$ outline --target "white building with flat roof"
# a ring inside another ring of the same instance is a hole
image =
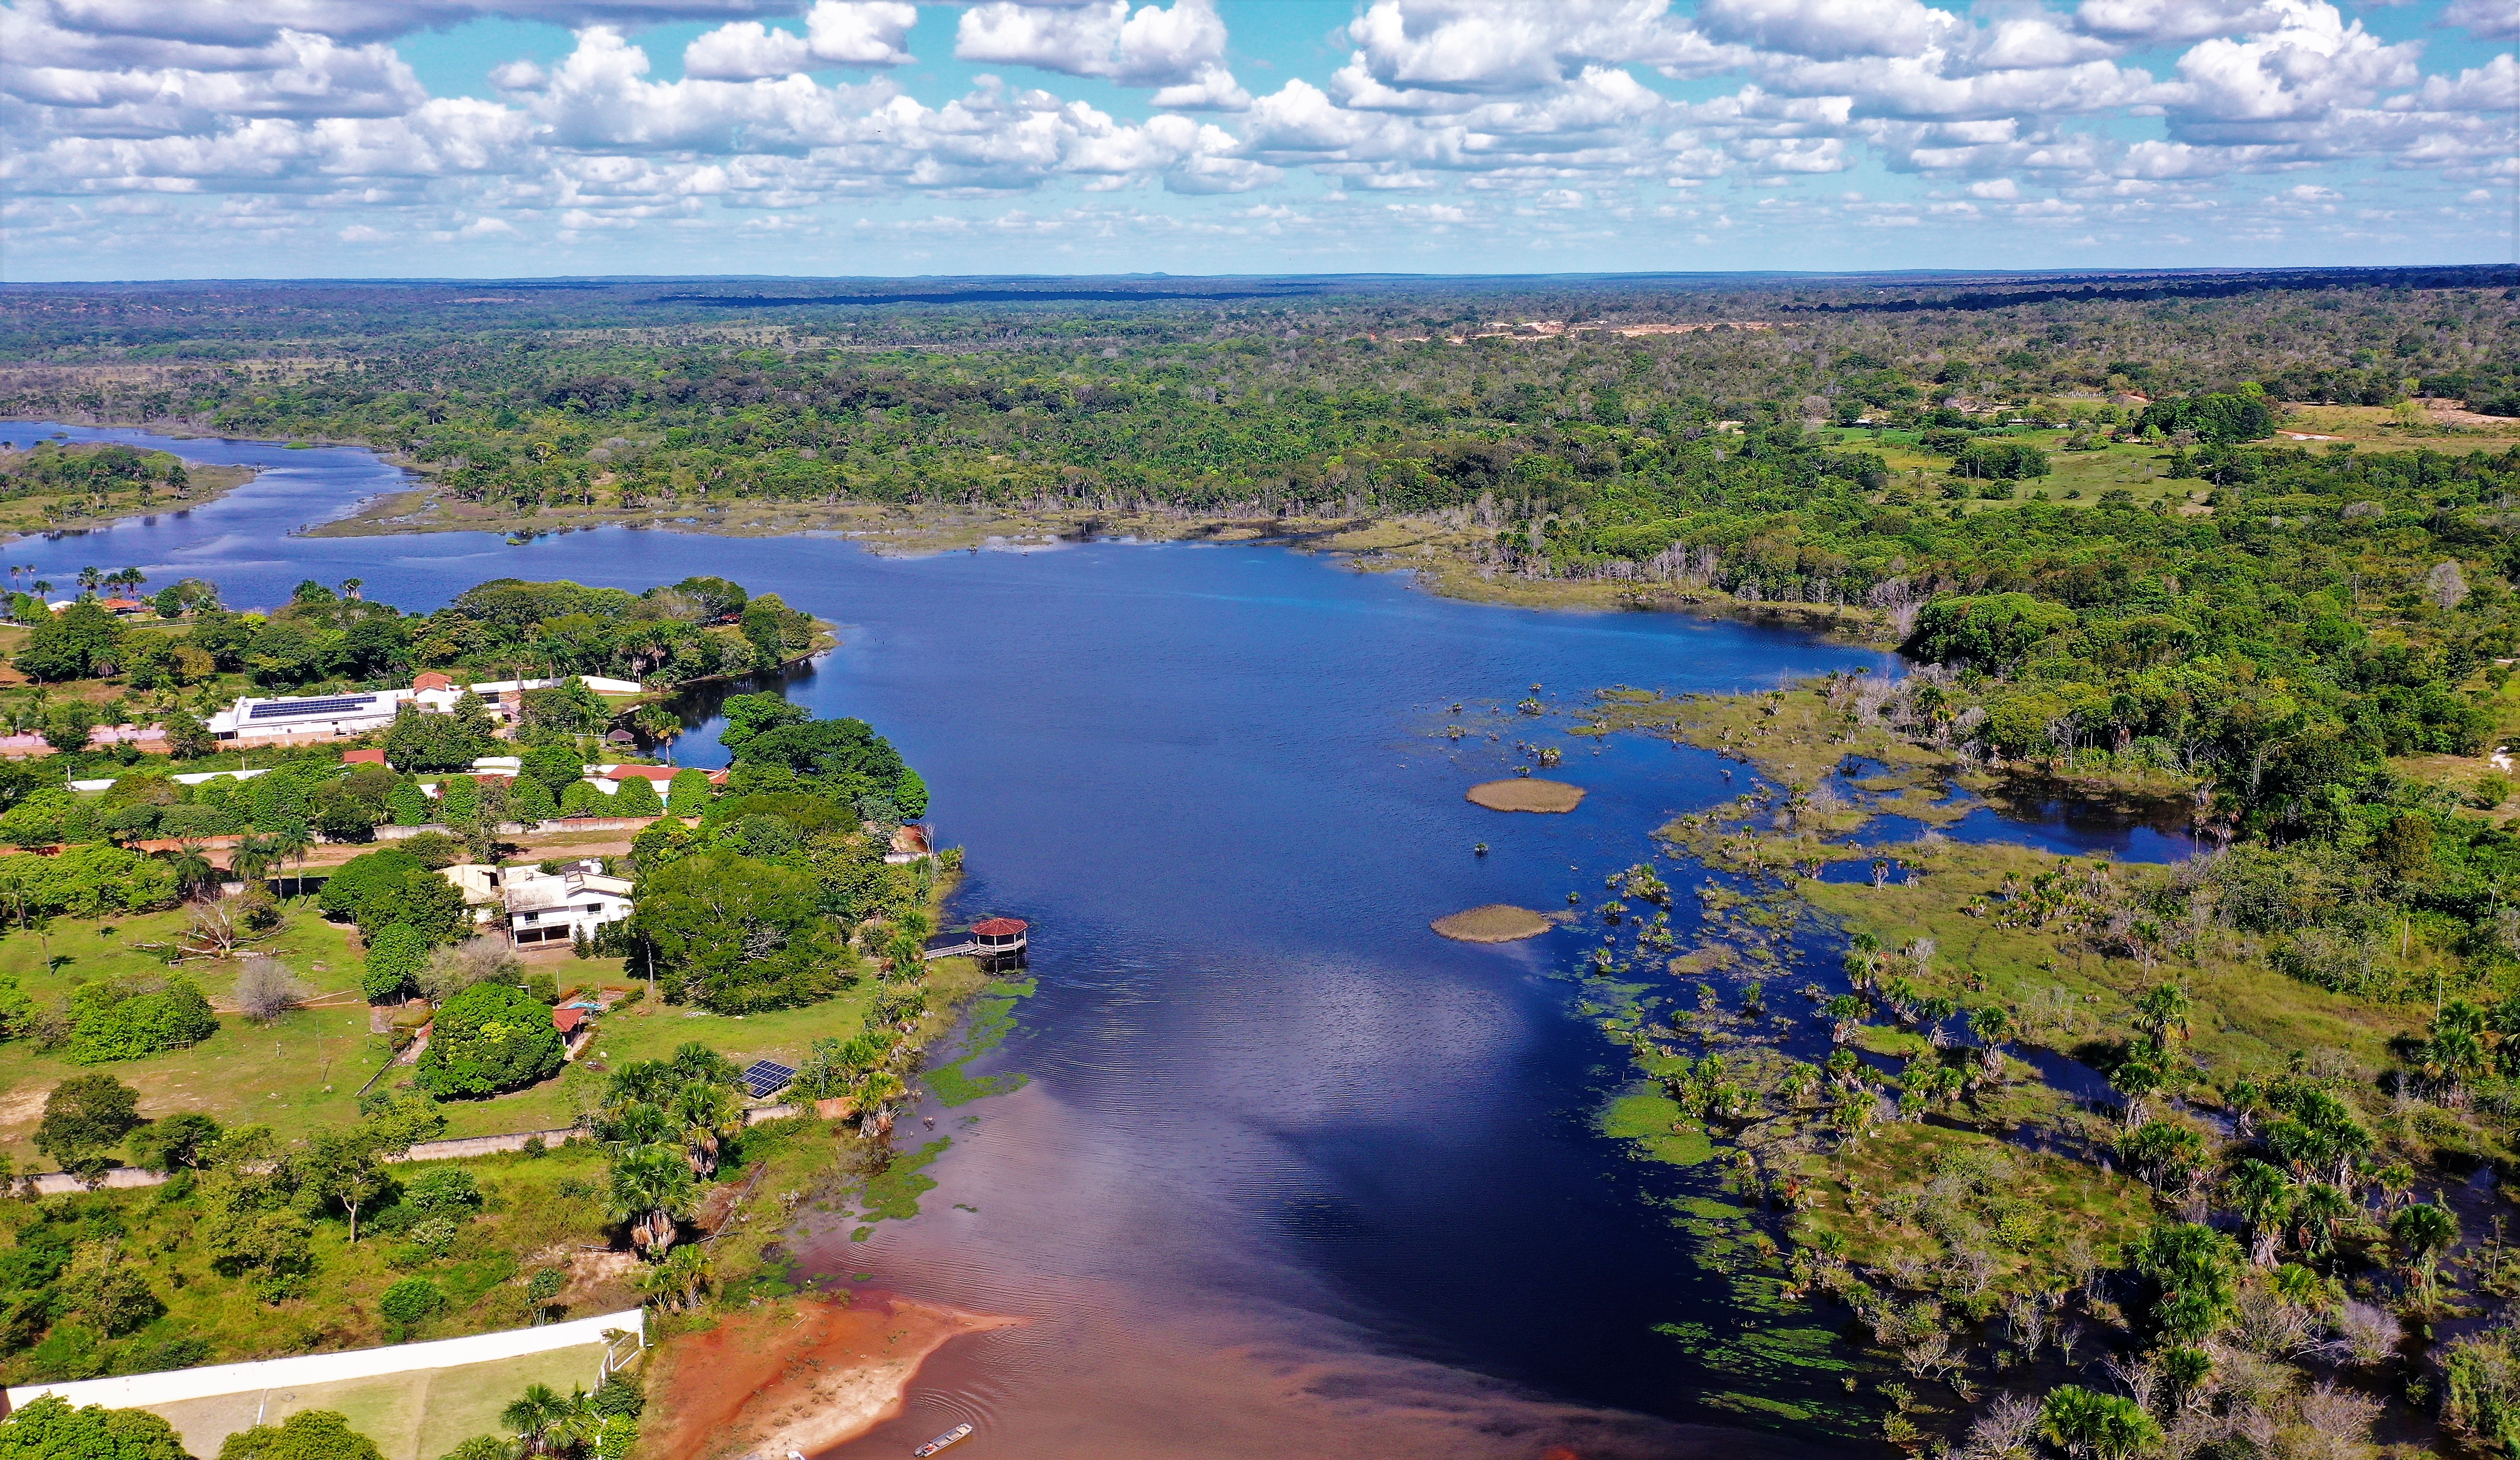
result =
[[[494,716],[513,718],[523,691],[556,688],[565,684],[565,678],[515,679],[457,685],[443,674],[421,674],[412,687],[307,697],[239,697],[230,707],[212,715],[207,726],[217,740],[237,744],[301,744],[357,737],[389,727],[403,704],[413,704],[425,712],[451,713],[467,692],[478,697]],[[598,695],[629,695],[643,692],[639,682],[597,676],[576,676]]]

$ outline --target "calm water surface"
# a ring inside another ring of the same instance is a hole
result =
[[[1272,549],[1105,544],[886,561],[826,536],[745,539],[606,528],[510,546],[490,533],[316,540],[286,535],[403,479],[364,451],[187,440],[185,456],[268,467],[254,485],[197,511],[9,549],[60,583],[85,565],[215,579],[232,605],[279,603],[299,578],[363,577],[369,596],[424,610],[489,576],[561,577],[634,588],[698,572],[723,573],[839,623],[843,645],[788,687],[821,715],[860,714],[893,739],[934,787],[933,824],[970,855],[960,910],[1031,919],[1038,984],[1010,1039],[971,1069],[1026,1074],[1021,1090],[903,1122],[903,1147],[946,1139],[918,1220],[855,1225],[815,1216],[795,1244],[804,1271],[1033,1321],[956,1345],[922,1373],[907,1416],[837,1454],[890,1455],[963,1418],[982,1428],[957,1454],[1023,1456],[1454,1456],[1798,1454],[1840,1448],[1821,1411],[1847,1398],[1837,1373],[1726,1363],[1658,1325],[1806,1327],[1809,1313],[1745,1319],[1675,1205],[1712,1182],[1636,1161],[1597,1129],[1598,1111],[1631,1080],[1627,1058],[1572,1008],[1575,931],[1498,948],[1451,943],[1427,931],[1430,918],[1494,900],[1550,908],[1648,853],[1651,829],[1746,787],[1747,768],[1642,739],[1573,743],[1508,707],[1527,693],[1568,707],[1601,685],[1727,691],[1890,660],[1772,630],[1667,616],[1545,614],[1453,603],[1323,560]],[[1571,816],[1491,814],[1462,799],[1466,785],[1506,773],[1521,737],[1569,745],[1559,775],[1591,792]],[[2012,830],[2057,849],[2175,855],[2174,844],[2060,816]],[[687,761],[723,759],[707,725],[680,747]],[[70,436],[161,443],[134,433],[68,431]],[[1700,874],[1666,860],[1675,889]]]

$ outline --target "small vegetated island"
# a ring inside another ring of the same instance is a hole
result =
[[[22,601],[19,668],[43,686],[47,755],[0,762],[0,1035],[8,1070],[0,1256],[0,1381],[66,1381],[511,1328],[651,1303],[653,1337],[719,1297],[739,1306],[788,1293],[765,1252],[788,1193],[837,1197],[873,1173],[925,1045],[988,981],[968,959],[923,956],[961,854],[927,847],[925,782],[863,720],[821,720],[771,693],[735,694],[723,704],[733,766],[720,774],[644,763],[634,752],[680,729],[657,701],[677,684],[769,669],[830,642],[814,619],[723,579],[698,578],[639,593],[500,579],[421,616],[310,583],[271,614],[231,613],[204,582],[142,613],[109,611],[95,593],[57,612]],[[410,1447],[412,1434],[363,1437],[323,1408],[228,1435],[51,1402],[0,1421],[0,1451],[87,1455],[106,1434],[133,1454],[351,1455]],[[501,1372],[474,1399],[483,1439],[457,1454],[628,1454],[646,1399],[629,1377],[576,1395]],[[360,723],[271,738],[239,706],[362,701]],[[108,722],[64,711],[114,698],[151,733],[104,742],[50,730]],[[430,1141],[503,1135],[505,1151],[449,1160]],[[916,1186],[869,1198],[871,1217],[913,1210]],[[944,1313],[922,1329],[929,1347],[963,1329]],[[755,1059],[788,1067],[793,1078],[747,1075]]]

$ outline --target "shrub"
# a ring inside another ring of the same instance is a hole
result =
[[[581,779],[568,783],[562,792],[560,807],[562,814],[571,816],[604,815],[609,812],[610,799],[590,782]]]
[[[696,769],[685,769],[675,774],[669,785],[667,805],[671,813],[678,816],[699,815],[707,809],[712,788],[705,773]]]
[[[110,1409],[97,1405],[76,1408],[57,1396],[47,1395],[29,1402],[0,1420],[0,1460],[191,1460],[176,1431],[164,1418],[141,1409]]]
[[[199,985],[185,978],[175,978],[156,989],[117,979],[81,985],[71,996],[71,1035],[67,1056],[74,1064],[91,1065],[142,1058],[201,1042],[216,1031],[218,1025]]]
[[[432,1036],[418,1065],[417,1079],[421,1087],[438,1098],[479,1098],[524,1087],[559,1072],[564,1043],[552,1022],[549,1006],[514,985],[484,982],[472,985],[452,997],[437,1011]]]
[[[259,1025],[270,1026],[306,991],[292,972],[278,960],[264,955],[248,955],[232,990],[232,997],[241,1014]]]
[[[446,1295],[434,1283],[424,1277],[413,1276],[399,1280],[385,1290],[380,1301],[380,1312],[396,1334],[396,1340],[442,1312],[447,1304]]]
[[[350,1429],[343,1414],[322,1410],[306,1410],[291,1416],[279,1426],[258,1425],[227,1436],[216,1460],[384,1460],[374,1440]]]
[[[476,1179],[470,1169],[459,1166],[437,1166],[425,1171],[405,1186],[402,1198],[404,1204],[429,1214],[468,1213],[479,1208],[485,1199]]]

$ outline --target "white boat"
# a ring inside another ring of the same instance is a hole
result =
[[[964,1422],[918,1447],[912,1452],[916,1460],[924,1460],[969,1437],[974,1431],[973,1425]]]

